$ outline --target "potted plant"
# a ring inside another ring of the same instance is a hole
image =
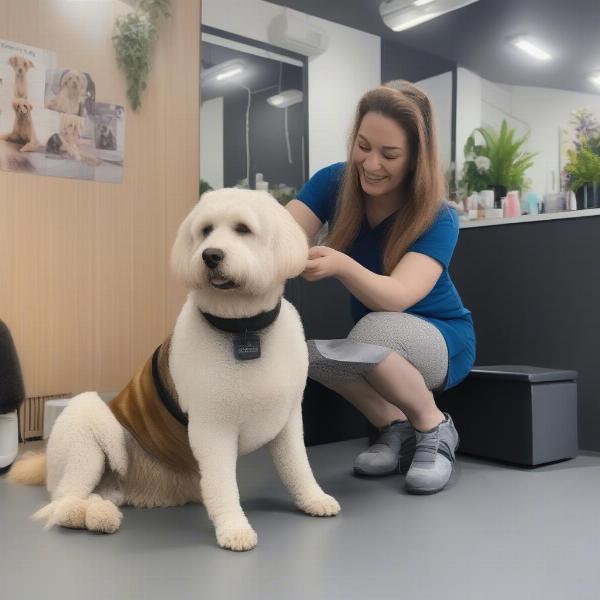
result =
[[[523,191],[526,187],[526,171],[533,165],[533,161],[537,153],[525,152],[523,147],[528,137],[516,138],[516,131],[508,126],[507,122],[503,119],[499,134],[492,127],[482,127],[476,128],[466,141],[464,148],[465,161],[462,174],[461,187],[469,194],[473,192],[488,189],[493,189],[495,193],[495,207],[500,208],[500,198],[506,195],[508,190],[518,190]],[[481,137],[482,143],[478,143],[477,136]]]
[[[598,207],[600,203],[598,191],[600,186],[600,154],[594,151],[594,147],[586,143],[581,146],[579,150],[568,150],[569,162],[564,168],[568,178],[567,183],[569,189],[576,193],[578,209]],[[600,146],[599,142],[596,147]]]
[[[112,40],[119,67],[124,71],[127,82],[127,96],[134,111],[138,110],[141,105],[141,94],[147,86],[147,79],[149,71],[151,54],[158,36],[159,22],[162,17],[169,17],[169,0],[135,0],[135,10],[116,19],[113,31]]]
[[[570,123],[573,127],[574,131],[573,148],[567,151],[569,161],[564,169],[566,188],[576,193],[577,209],[600,207],[600,125],[589,109],[581,108],[574,111]]]

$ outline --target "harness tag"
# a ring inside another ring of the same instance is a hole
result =
[[[257,359],[261,357],[260,338],[259,334],[244,332],[238,335],[234,336],[233,340],[234,348],[234,355],[237,360],[248,360]]]

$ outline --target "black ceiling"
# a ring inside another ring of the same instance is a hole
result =
[[[600,71],[600,0],[483,0],[447,14],[403,32],[393,32],[383,24],[378,11],[380,0],[269,0],[274,4],[287,7],[377,35],[384,39],[422,50],[457,63],[489,80],[504,84],[538,86],[598,93],[598,88],[586,80],[589,72]],[[506,41],[519,34],[527,34],[536,38],[554,56],[554,60],[544,63],[527,57]]]

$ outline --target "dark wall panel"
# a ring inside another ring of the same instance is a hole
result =
[[[579,444],[582,449],[600,450],[600,217],[587,217],[488,227],[462,229],[451,270],[452,275],[466,305],[473,313],[478,341],[477,364],[518,364],[573,369],[579,372]]]
[[[451,268],[451,274],[465,304],[473,312],[478,344],[476,364],[516,364],[573,369],[579,372],[579,446],[583,449],[600,451],[600,216],[462,229]],[[352,326],[347,304],[348,296],[341,284],[333,280],[310,284],[298,278],[288,285],[287,295],[296,305],[302,317],[307,338],[343,338]],[[305,393],[304,410],[307,444],[323,443],[367,435],[367,426],[361,415],[336,395],[314,382],[309,382]]]

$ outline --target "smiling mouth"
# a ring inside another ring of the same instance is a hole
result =
[[[370,175],[365,171],[363,169],[363,175],[365,179],[369,182],[373,183],[377,183],[382,181],[387,178],[385,177],[387,176],[374,176]]]

